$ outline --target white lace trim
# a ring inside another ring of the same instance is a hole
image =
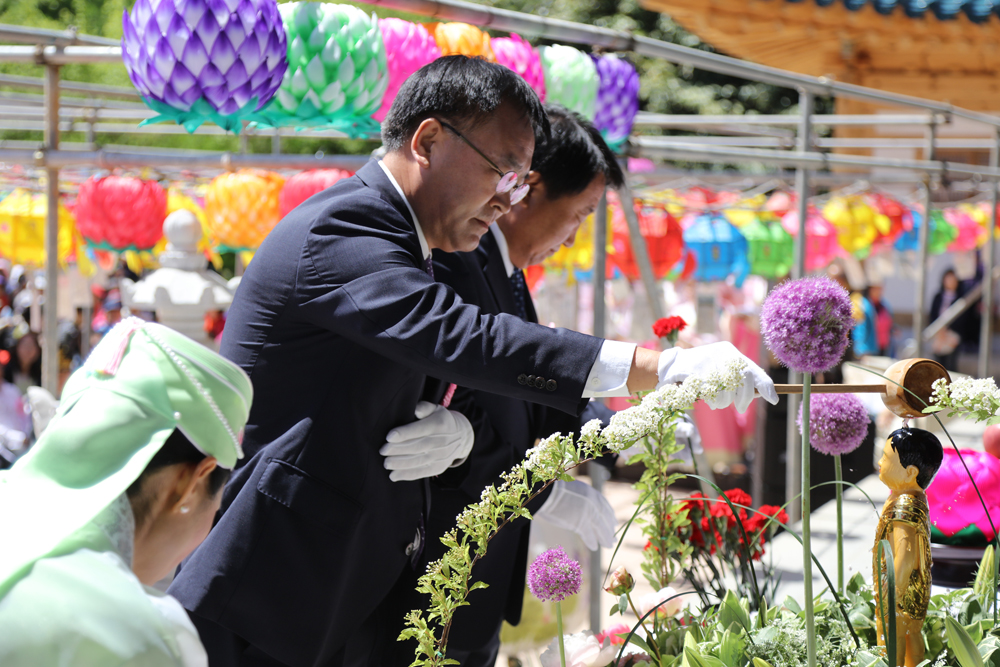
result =
[[[132,568],[135,536],[135,521],[130,502],[124,492],[119,496],[92,521],[106,535],[116,552],[130,569]]]

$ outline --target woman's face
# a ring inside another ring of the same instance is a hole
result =
[[[955,273],[951,272],[946,272],[943,277],[943,286],[945,290],[950,291],[954,291],[958,288],[959,282]]]
[[[40,355],[40,349],[38,344],[33,335],[25,335],[17,342],[16,349],[19,364],[21,368],[28,368],[36,362]]]

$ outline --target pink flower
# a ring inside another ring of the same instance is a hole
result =
[[[677,614],[683,608],[683,601],[676,590],[671,587],[665,587],[653,593],[649,593],[640,597],[636,603],[639,613],[644,616],[656,607],[657,609],[656,615],[663,617],[671,617]]]
[[[839,363],[848,345],[848,335],[854,324],[850,296],[843,287],[826,277],[817,277],[785,282],[772,290],[765,300],[761,309],[760,329],[768,348],[782,364],[795,371],[810,373],[824,372]]]
[[[619,645],[624,644],[626,638],[631,631],[631,627],[624,623],[620,623],[594,636],[598,641],[603,643],[605,639],[608,639],[612,645]]]
[[[582,582],[582,571],[579,563],[571,559],[559,545],[540,554],[530,566],[527,575],[529,590],[538,600],[558,602],[577,593],[580,589]]]

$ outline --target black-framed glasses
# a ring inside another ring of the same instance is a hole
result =
[[[496,194],[505,194],[510,193],[510,204],[513,205],[524,199],[530,187],[526,182],[517,186],[518,175],[513,171],[504,172],[488,157],[470,141],[451,125],[438,119],[442,126],[451,131],[467,145],[482,157],[501,178],[496,187]]]

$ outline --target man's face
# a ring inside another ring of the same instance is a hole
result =
[[[449,252],[474,250],[492,222],[510,210],[510,193],[499,194],[495,191],[502,176],[487,161],[455,133],[434,122],[427,140],[421,140],[419,129],[416,139],[425,151],[426,165],[422,173],[422,183],[413,203],[430,246]],[[504,103],[489,120],[471,127],[456,125],[456,129],[503,172],[514,171],[518,176],[518,183],[522,183],[528,172],[534,147],[534,133],[528,116]]]
[[[891,443],[891,438],[887,438],[883,450],[883,454],[878,464],[880,481],[888,487],[893,490],[901,488],[912,482],[911,476],[916,477],[910,469],[916,467],[912,466],[904,468],[900,462],[898,453],[893,447]]]
[[[532,187],[526,199],[499,222],[508,243],[512,263],[519,268],[538,264],[555,253],[563,246],[572,247],[578,230],[587,217],[596,211],[605,187],[605,178],[602,173],[595,177],[585,190],[578,194],[561,196],[554,199],[549,199],[543,181],[536,182],[537,176],[532,173]]]

